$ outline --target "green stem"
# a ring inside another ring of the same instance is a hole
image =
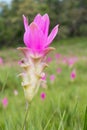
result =
[[[28,114],[29,107],[29,103],[27,101],[26,104],[26,109],[25,116],[22,128],[21,130],[26,130],[26,121]]]

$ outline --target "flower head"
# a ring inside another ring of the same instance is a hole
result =
[[[55,55],[56,60],[57,58],[58,60],[61,56],[61,54],[57,53]]]
[[[27,48],[28,47],[31,51],[33,53],[42,53],[49,45],[53,40],[57,34],[58,30],[58,25],[55,26],[50,34],[48,34],[49,32],[49,26],[50,22],[48,14],[46,14],[42,16],[39,14],[37,14],[33,21],[30,25],[28,25],[28,21],[26,17],[23,15],[24,26],[25,30],[24,37],[24,42]]]
[[[68,59],[68,63],[69,67],[72,67],[77,61],[78,60],[77,57],[72,57]]]
[[[50,57],[49,58],[48,56],[47,61],[49,64],[52,60],[52,58]]]
[[[72,71],[70,75],[72,82],[76,77],[76,70],[75,69],[73,70]]]
[[[43,92],[42,91],[41,95],[40,95],[42,100],[44,100],[46,98],[46,94]]]
[[[27,101],[31,102],[33,98],[36,94],[37,93],[40,86],[42,82],[46,83],[46,77],[44,73],[44,71],[45,67],[49,67],[48,66],[46,62],[46,55],[52,50],[54,50],[54,48],[50,47],[49,46],[51,42],[52,42],[56,35],[58,31],[58,25],[54,27],[52,31],[49,36],[49,25],[50,23],[49,16],[46,14],[42,16],[39,14],[37,14],[33,21],[29,26],[28,21],[28,20],[23,14],[23,19],[25,31],[24,36],[24,42],[26,46],[27,47],[19,47],[18,49],[22,51],[24,55],[24,60],[23,58],[21,62],[19,62],[20,66],[24,69],[24,72],[19,75],[20,76],[22,77],[22,85],[23,87],[26,100],[29,100]],[[42,94],[42,97],[45,98],[45,94]],[[45,83],[44,85],[46,86]]]
[[[51,83],[53,83],[55,79],[55,75],[53,73],[51,76],[50,74],[50,79]]]
[[[3,60],[0,56],[0,65],[4,64],[3,63]]]

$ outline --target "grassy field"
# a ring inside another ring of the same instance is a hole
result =
[[[56,49],[55,51],[51,53],[48,57],[49,67],[45,70],[47,75],[47,88],[40,87],[38,94],[35,96],[31,104],[26,124],[27,127],[26,130],[83,130],[85,110],[87,105],[87,38],[73,38],[75,39],[71,39],[61,40],[57,42],[52,43],[52,44]],[[18,64],[18,62],[22,56],[21,55],[16,48],[11,48],[7,49],[4,49],[0,50],[0,55],[3,59],[3,64],[0,65],[0,130],[22,130],[21,128],[24,120],[25,112],[25,99],[23,91],[23,89],[21,86],[21,81],[19,77],[16,76],[22,71],[22,70]],[[8,104],[6,108],[3,107],[2,100],[5,96],[8,100]],[[46,97],[43,101],[40,96],[41,92],[45,92],[46,93]],[[75,75],[76,75],[75,79],[72,80],[70,76],[71,74],[75,69]],[[72,66],[70,63],[69,64],[70,60],[74,59],[75,61]],[[54,75],[54,79],[55,80],[51,81],[50,76]],[[18,91],[18,95],[15,95],[14,92],[16,90]],[[58,72],[58,69],[62,71]]]

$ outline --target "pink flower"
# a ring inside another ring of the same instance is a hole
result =
[[[2,104],[4,108],[6,108],[8,104],[8,99],[6,97],[2,99]]]
[[[49,64],[52,60],[52,58],[50,57],[49,58],[48,56],[47,61]]]
[[[4,64],[3,63],[3,60],[0,56],[0,65]]]
[[[76,78],[76,70],[74,69],[71,73],[70,76],[72,81],[73,80]]]
[[[55,79],[55,75],[51,74],[53,75],[50,75],[50,81],[53,83]]]
[[[33,98],[36,94],[38,92],[39,88],[40,87],[42,82],[46,83],[45,80],[45,76],[42,76],[44,72],[44,69],[49,66],[48,65],[46,62],[47,55],[51,50],[55,50],[53,49],[55,48],[49,47],[50,44],[53,40],[57,34],[58,30],[58,25],[54,27],[52,31],[49,36],[49,25],[50,23],[49,16],[46,14],[42,16],[39,13],[34,19],[32,23],[29,26],[28,21],[28,19],[23,15],[24,26],[25,30],[24,37],[23,39],[26,46],[27,47],[19,47],[18,50],[21,50],[24,55],[24,58],[21,64],[20,65],[24,70],[24,74],[22,73],[19,75],[22,79],[22,87],[23,85],[26,101],[27,99],[30,103],[31,102]],[[44,100],[45,95],[43,94],[42,96]]]
[[[44,100],[46,98],[46,94],[43,92],[42,91],[41,95],[40,95],[42,100]]]
[[[68,59],[68,63],[69,67],[71,67],[77,62],[77,58],[75,57],[70,58]]]
[[[61,68],[58,68],[57,71],[58,74],[60,74],[62,70]]]
[[[56,52],[55,58],[58,59],[61,57],[61,54],[57,53]]]
[[[25,30],[24,37],[24,41],[25,45],[29,48],[32,53],[43,53],[44,50],[47,49],[50,44],[53,40],[57,34],[58,30],[58,25],[55,26],[50,34],[48,36],[49,30],[49,26],[50,22],[48,14],[46,14],[42,16],[39,14],[37,14],[36,17],[35,17],[33,22],[29,25],[28,24],[28,19],[23,15],[24,26]]]

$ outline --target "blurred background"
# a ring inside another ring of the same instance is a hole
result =
[[[16,45],[17,46],[18,44],[23,42],[22,38],[24,30],[23,25],[22,16],[23,14],[28,17],[29,21],[29,23],[33,20],[34,16],[38,13],[40,13],[43,15],[44,13],[48,13],[50,17],[51,21],[50,28],[57,24],[61,24],[60,25],[59,33],[56,39],[71,37],[82,36],[87,36],[87,0],[0,0],[0,47],[3,46],[12,46]]]

